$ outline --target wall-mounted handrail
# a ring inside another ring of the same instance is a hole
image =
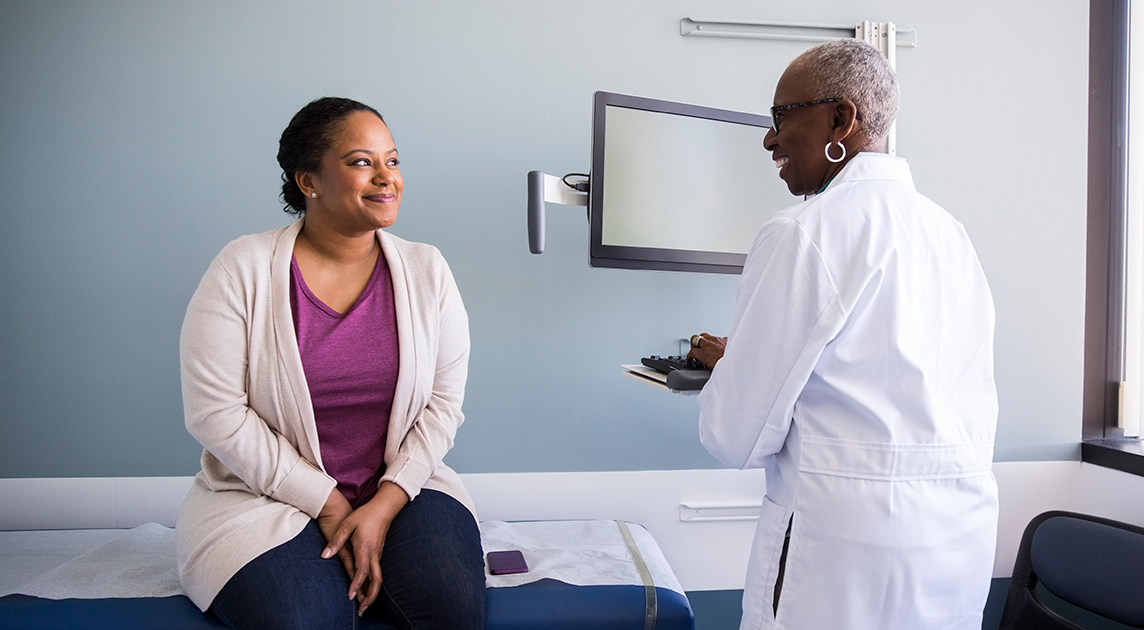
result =
[[[855,37],[856,25],[782,22],[764,22],[728,19],[682,18],[680,22],[680,32],[681,36],[717,37],[817,42],[835,39]],[[898,47],[918,47],[917,33],[916,29],[899,29],[898,34],[913,33],[912,41],[899,38],[895,43]]]

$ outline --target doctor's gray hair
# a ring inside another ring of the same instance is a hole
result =
[[[898,112],[900,93],[896,77],[887,60],[873,46],[856,39],[840,39],[826,42],[809,49],[791,62],[790,68],[800,73],[813,91],[811,99],[848,98],[854,102],[866,136],[874,144],[883,143]]]

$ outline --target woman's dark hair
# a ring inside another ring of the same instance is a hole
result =
[[[319,169],[322,157],[329,148],[344,119],[352,113],[360,111],[371,112],[384,122],[381,114],[372,107],[350,99],[335,97],[324,97],[313,101],[301,109],[292,119],[281,135],[277,159],[282,171],[282,191],[281,198],[286,212],[298,217],[305,212],[306,198],[295,181],[295,176],[298,171],[315,172]]]

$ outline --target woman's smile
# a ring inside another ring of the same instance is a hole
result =
[[[390,192],[383,192],[363,197],[367,200],[376,203],[394,203],[396,200],[396,195]]]

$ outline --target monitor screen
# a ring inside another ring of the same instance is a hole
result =
[[[769,154],[761,145],[770,124],[770,117],[597,91],[595,95],[589,212],[591,232],[590,265],[600,267],[722,273],[740,273],[747,253],[761,225],[774,212],[797,202],[777,175]]]

